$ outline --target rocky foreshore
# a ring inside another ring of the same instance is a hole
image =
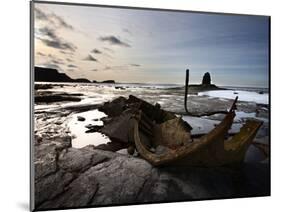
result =
[[[146,161],[137,156],[132,156],[123,153],[126,149],[116,152],[100,150],[91,145],[81,148],[73,148],[71,133],[65,124],[69,118],[71,114],[97,109],[100,105],[89,105],[67,106],[45,111],[35,110],[34,166],[35,170],[35,203],[36,209],[46,209],[82,207],[160,202],[222,198],[226,198],[269,195],[270,191],[269,182],[269,167],[267,161],[260,162],[246,163],[236,167],[219,167],[215,168],[193,167],[165,167],[157,168],[152,166]],[[198,104],[206,105],[206,98],[203,102],[203,97],[200,97],[190,103],[189,108],[194,111],[203,112],[210,105],[198,108]],[[263,143],[267,138],[268,125],[264,125],[257,137]],[[211,103],[223,109],[227,109],[229,101],[210,100]],[[252,111],[258,107],[240,102],[238,106],[245,110]],[[220,119],[218,116],[213,119]]]
[[[164,202],[188,200],[241,197],[269,195],[268,182],[269,178],[268,171],[268,166],[265,164],[245,164],[238,169],[226,167],[216,168],[206,168],[170,167],[154,168],[149,163],[142,159],[116,153],[93,149],[91,146],[80,149],[75,149],[68,146],[69,140],[66,138],[55,144],[50,141],[45,141],[46,143],[39,146],[37,157],[44,161],[40,164],[36,165],[37,178],[35,184],[36,209],[47,209],[110,205],[116,205],[140,203]],[[40,157],[40,152],[44,155],[44,150],[46,155]],[[49,172],[43,172],[46,168]]]

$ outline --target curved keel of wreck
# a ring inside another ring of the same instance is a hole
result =
[[[217,166],[242,162],[245,156],[245,154],[249,146],[252,142],[258,130],[262,124],[260,121],[252,120],[247,121],[238,134],[235,135],[229,139],[228,136],[228,132],[234,120],[236,107],[237,98],[236,97],[231,108],[220,124],[215,127],[212,131],[198,139],[191,139],[187,142],[182,143],[182,144],[172,148],[165,148],[164,152],[158,154],[150,151],[149,147],[145,145],[141,139],[140,132],[143,124],[142,117],[142,112],[132,118],[133,132],[133,141],[139,154],[153,165],[156,166],[171,164],[194,166]],[[152,143],[159,143],[159,141],[155,141],[152,136]],[[176,140],[176,137],[171,137],[170,140]]]

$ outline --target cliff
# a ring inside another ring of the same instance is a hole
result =
[[[85,78],[81,78],[73,79],[67,75],[68,74],[58,72],[56,69],[40,67],[36,67],[35,65],[34,72],[35,73],[34,76],[35,82],[70,82],[87,83],[91,83],[91,81]],[[115,83],[115,81],[113,80],[107,80],[100,82],[101,83]],[[94,80],[93,80],[93,83],[100,83]]]
[[[74,82],[74,80],[67,75],[63,73],[59,73],[56,69],[48,68],[39,67],[35,67],[34,70],[34,80],[38,82],[38,81],[45,82]]]

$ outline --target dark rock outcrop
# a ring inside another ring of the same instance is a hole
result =
[[[64,73],[59,73],[56,69],[48,68],[39,67],[35,67],[34,70],[34,77],[35,81],[42,82],[73,82],[73,79],[69,77],[69,76]]]
[[[267,164],[245,164],[238,168],[223,167],[215,168],[193,167],[168,167],[156,168],[152,166],[146,161],[140,158],[99,150],[95,150],[88,147],[80,149],[68,149],[65,153],[61,153],[57,160],[57,172],[38,179],[36,185],[36,209],[56,209],[60,207],[73,207],[114,205],[161,202],[217,198],[228,198],[269,195],[269,170]]]
[[[99,109],[101,111],[105,113],[110,117],[119,116],[123,111],[125,107],[126,103],[126,98],[121,96],[122,97],[119,97],[110,102],[105,102],[104,105],[100,106]]]
[[[115,89],[124,90],[126,90],[126,88],[122,86],[115,86]]]
[[[67,82],[86,83],[110,83],[112,84],[116,82],[113,80],[107,80],[99,82],[98,82],[95,80],[91,81],[85,78],[81,78],[73,79],[67,75],[68,74],[58,72],[56,69],[40,67],[36,67],[35,65],[34,72],[34,78],[35,82]],[[45,89],[41,87],[39,87],[42,89]],[[37,86],[36,88],[38,88]]]
[[[49,84],[35,84],[34,87],[35,90],[43,90],[52,89],[53,87],[53,85]]]
[[[191,94],[199,94],[197,93],[207,91],[218,90],[226,90],[226,89],[219,87],[213,84],[208,85],[206,84],[202,85],[204,84],[192,84],[188,86],[190,87],[189,88],[188,93]]]
[[[91,83],[91,81],[85,78],[77,78],[79,79],[74,79],[73,82],[84,83]]]
[[[59,102],[72,101],[77,102],[81,101],[81,98],[77,96],[81,96],[83,94],[70,94],[62,92],[56,92],[46,91],[44,92],[36,92],[34,97],[35,103],[46,103]]]
[[[34,69],[35,77],[35,81],[40,82],[70,82],[87,83],[91,83],[91,81],[85,78],[83,78],[73,79],[64,73],[59,73],[56,69],[40,67],[35,67]]]
[[[107,80],[100,82],[101,83],[115,83],[115,81],[113,80]]]
[[[85,117],[79,116],[77,118],[78,121],[85,121],[87,119],[83,118]]]
[[[219,87],[214,84],[211,84],[211,76],[209,72],[206,72],[203,77],[202,79],[202,83],[200,84],[189,84],[188,87],[188,93],[191,94],[198,94],[200,92],[216,90],[227,90],[227,89]]]
[[[206,72],[203,77],[202,81],[202,85],[210,85],[211,83],[211,77],[209,72]]]

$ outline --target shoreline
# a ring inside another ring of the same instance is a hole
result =
[[[55,82],[41,81],[34,81],[34,84],[58,84],[56,85],[65,84],[83,84],[99,84],[119,84],[138,85],[170,85],[180,87],[184,87],[185,85],[181,83],[162,83],[144,82],[122,82],[116,81],[113,83],[101,83],[104,81],[98,82],[89,82],[91,83],[83,82],[59,82],[53,81]],[[235,88],[239,88],[244,89],[242,88],[249,89],[260,89],[269,90],[269,87],[251,86],[243,85],[245,86],[239,85],[223,85],[213,84],[220,88],[230,89]],[[201,85],[200,83],[190,83],[189,86],[196,86]],[[108,80],[103,80],[106,81]]]

